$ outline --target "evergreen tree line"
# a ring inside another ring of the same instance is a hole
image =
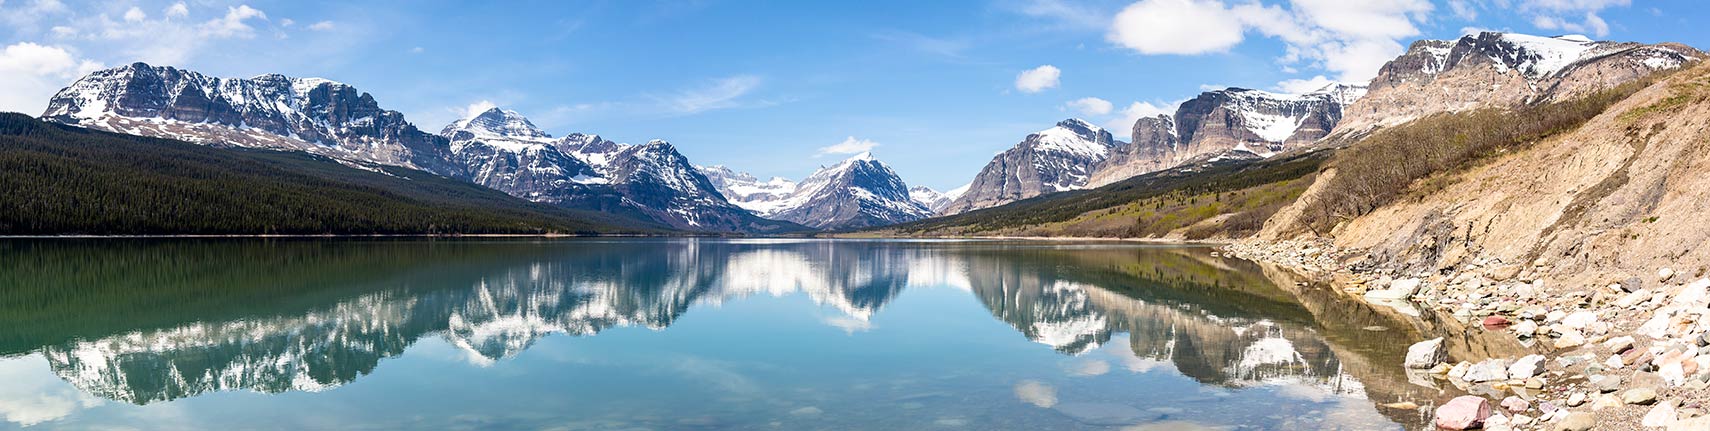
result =
[[[531,203],[476,185],[406,168],[380,167],[378,172],[349,167],[327,158],[304,153],[203,146],[179,141],[115,134],[43,122],[21,114],[0,114],[0,235],[317,234],[587,234],[642,230],[646,227],[626,224],[609,216]]]

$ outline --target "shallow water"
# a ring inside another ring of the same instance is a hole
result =
[[[290,240],[77,240],[0,242],[0,429],[881,429],[1396,429],[1422,426],[1418,411],[1383,408],[1384,402],[1432,400],[1439,392],[1409,383],[1399,366],[1406,344],[1426,337],[1400,314],[1335,299],[1332,293],[1197,247],[984,241],[679,240],[439,241]]]

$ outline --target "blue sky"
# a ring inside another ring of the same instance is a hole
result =
[[[521,112],[555,135],[589,131],[623,143],[667,138],[698,164],[722,164],[761,176],[800,177],[868,146],[911,184],[946,189],[966,183],[994,154],[1066,117],[1087,118],[1126,140],[1129,117],[1164,109],[1209,87],[1234,86],[1275,90],[1307,88],[1327,80],[1363,81],[1413,39],[1452,38],[1476,28],[1549,35],[1579,33],[1606,40],[1675,41],[1706,48],[1710,34],[1693,25],[1710,17],[1704,2],[1608,0],[1378,0],[1370,1],[1058,0],[797,2],[719,1],[365,2],[174,0],[87,2],[71,0],[0,0],[0,109],[39,114],[52,93],[88,70],[139,61],[187,68],[214,75],[244,77],[267,73],[324,77],[355,85],[424,128],[435,132],[474,106],[493,104]]]

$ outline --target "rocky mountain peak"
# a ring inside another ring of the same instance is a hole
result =
[[[1110,132],[1085,120],[1072,118],[1058,122],[1052,127],[1029,135],[1016,145],[993,158],[971,183],[966,192],[944,207],[943,213],[952,214],[999,205],[1047,193],[1078,189],[1085,186],[1094,166],[1108,157],[1112,150],[1127,144],[1115,140]]]
[[[1544,36],[1497,32],[1481,32],[1450,40],[1422,40],[1411,44],[1407,52],[1384,65],[1369,85],[1369,93],[1349,109],[1349,115],[1338,128],[1349,133],[1360,133],[1382,125],[1399,123],[1434,113],[1553,100],[1584,94],[1613,86],[1662,70],[1676,69],[1706,57],[1698,49],[1675,43],[1646,44],[1630,42],[1596,41],[1582,35]]]
[[[1114,140],[1113,135],[1104,129],[1089,122],[1078,118],[1071,118],[1059,122],[1051,129],[1039,132],[1038,134],[1054,137],[1065,136],[1059,130],[1068,132],[1072,136],[1099,146],[1108,147]]]
[[[303,151],[344,160],[419,168],[450,177],[462,174],[445,160],[446,140],[418,130],[399,113],[381,108],[372,95],[345,84],[321,78],[293,78],[280,75],[264,75],[248,79],[213,77],[172,67],[135,63],[89,73],[55,94],[41,117],[45,120],[110,131],[220,145]]]
[[[845,160],[845,162],[874,161],[877,161],[871,152],[872,151],[863,151],[863,152],[853,155]]]
[[[477,138],[505,138],[527,140],[549,140],[551,136],[537,127],[525,117],[517,112],[494,107],[472,117],[458,120],[446,126],[440,134],[454,140]]]

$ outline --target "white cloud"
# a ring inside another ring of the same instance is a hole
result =
[[[231,37],[248,38],[253,37],[254,29],[246,21],[253,19],[266,19],[265,13],[246,5],[242,5],[235,7],[228,7],[228,12],[223,17],[205,22],[202,26],[202,31],[205,35],[217,37]]]
[[[1604,20],[1595,13],[1591,12],[1587,12],[1585,16],[1585,25],[1591,32],[1599,37],[1603,37],[1609,35],[1609,26]]]
[[[0,80],[0,111],[13,111],[34,114],[39,113],[53,93],[75,78],[101,68],[101,64],[87,59],[80,59],[64,48],[41,45],[29,42],[20,42],[6,47],[0,51],[0,76],[7,77]]]
[[[331,30],[335,28],[335,24],[331,21],[321,21],[313,24],[308,27],[310,30],[319,31],[324,31]]]
[[[165,9],[164,14],[168,17],[186,17],[188,14],[188,10],[187,5],[183,2],[178,2]]]
[[[140,8],[133,6],[124,13],[123,19],[128,22],[139,22],[144,20],[148,17]]]
[[[1292,94],[1300,94],[1315,91],[1337,82],[1322,75],[1318,75],[1308,79],[1291,79],[1282,81],[1276,84],[1273,89],[1280,92]]]
[[[287,18],[279,20],[279,25],[283,27],[290,27],[294,25],[295,21],[291,19]]]
[[[1117,14],[1107,37],[1110,41],[1145,54],[1195,54],[1223,51],[1242,41],[1244,30],[1241,20],[1220,2],[1200,0],[1143,0],[1130,5]]]
[[[413,54],[419,54],[425,52],[425,48],[420,46],[410,48],[409,52]]]
[[[1514,9],[1524,14],[1531,15],[1532,26],[1545,30],[1557,30],[1581,33],[1590,33],[1598,37],[1608,36],[1610,26],[1598,13],[1607,8],[1630,6],[1632,0],[1537,0],[1513,4]],[[1503,7],[1509,6],[1507,1],[1497,1],[1497,5]]]
[[[1449,0],[1448,3],[1452,12],[1461,19],[1470,21],[1477,19],[1478,13],[1474,6],[1466,0]]]
[[[495,103],[488,100],[480,100],[480,101],[472,103],[466,106],[460,119],[472,118],[498,106]]]
[[[1190,55],[1225,51],[1241,43],[1249,31],[1279,39],[1287,45],[1279,60],[1285,69],[1293,70],[1292,64],[1309,63],[1338,74],[1338,81],[1364,81],[1374,76],[1381,65],[1405,50],[1399,41],[1421,33],[1416,23],[1425,21],[1433,6],[1428,0],[1378,0],[1355,2],[1332,0],[1293,0],[1286,9],[1279,5],[1266,6],[1257,2],[1241,3],[1232,7],[1219,0],[1143,0],[1132,4],[1116,15],[1107,38],[1112,42],[1144,54],[1171,54]]]
[[[1061,72],[1057,67],[1050,65],[1043,65],[1036,68],[1020,72],[1015,81],[1015,88],[1026,93],[1037,93],[1058,86]]]
[[[1095,97],[1086,97],[1065,103],[1065,108],[1074,110],[1085,116],[1100,116],[1108,114],[1114,109],[1114,105],[1109,101]]]
[[[827,155],[856,154],[869,151],[881,144],[870,140],[857,138],[853,136],[849,136],[843,141],[839,143],[819,148],[815,157],[819,157]]]
[[[746,106],[739,99],[758,88],[762,82],[761,77],[750,75],[740,75],[714,80],[710,86],[680,92],[677,94],[660,100],[667,111],[678,114],[693,114],[713,110],[736,108]]]

